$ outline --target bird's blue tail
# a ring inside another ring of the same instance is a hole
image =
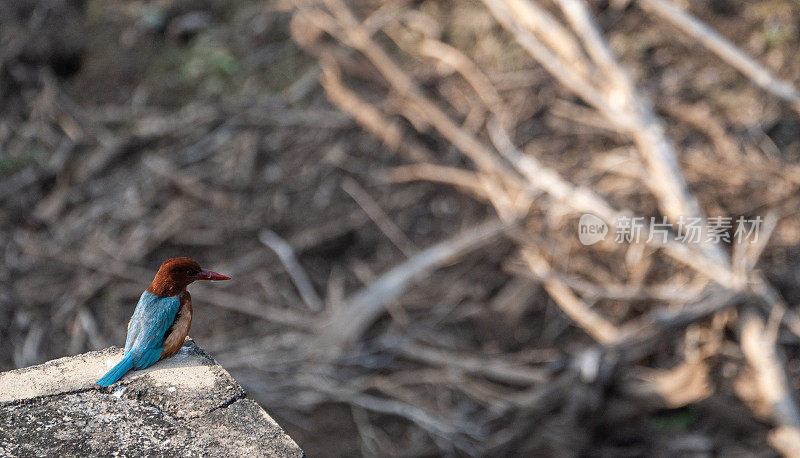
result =
[[[99,386],[107,387],[117,381],[131,369],[133,365],[132,355],[126,355],[123,359],[96,382]]]

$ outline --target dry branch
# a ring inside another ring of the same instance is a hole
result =
[[[424,181],[444,183],[453,186],[461,188],[474,194],[478,197],[484,200],[488,200],[486,189],[480,183],[482,179],[479,174],[459,168],[442,166],[428,163],[418,163],[410,165],[395,167],[381,172],[375,177],[376,181],[391,183],[391,182],[400,183],[412,181]]]
[[[647,185],[658,199],[663,213],[672,221],[677,221],[681,218],[705,217],[696,198],[689,190],[679,164],[677,153],[671,140],[667,137],[664,124],[637,92],[631,80],[620,66],[608,44],[599,30],[583,0],[558,0],[558,4],[587,49],[593,60],[606,75],[605,84],[609,110],[603,106],[597,107],[609,120],[618,124],[622,130],[632,137],[647,163],[649,170]],[[704,253],[711,261],[725,265],[729,264],[719,247],[703,243],[701,247]]]
[[[755,84],[764,90],[790,103],[794,110],[800,112],[800,91],[792,84],[779,78],[769,70],[744,52],[709,26],[689,13],[667,0],[637,0],[639,4],[646,10],[656,14],[695,39],[699,43],[745,75]]]
[[[391,219],[374,199],[354,179],[348,178],[342,181],[341,186],[358,204],[370,218],[399,250],[408,257],[412,256],[418,251],[414,245],[401,230]]]
[[[762,319],[751,311],[747,311],[741,319],[741,345],[746,359],[755,372],[756,380],[762,399],[769,407],[781,438],[788,435],[785,431],[792,431],[791,437],[796,437],[800,429],[800,413],[794,391],[788,378],[783,357],[776,345],[778,336],[769,334]],[[780,449],[787,456],[793,456],[797,451],[790,449]],[[781,446],[786,445],[786,440],[773,440],[773,444]]]
[[[315,290],[307,274],[299,262],[291,245],[271,230],[265,230],[259,233],[259,239],[261,243],[273,250],[285,267],[287,272],[297,288],[302,299],[310,310],[315,311],[321,311],[324,307],[324,303]]]
[[[551,370],[531,367],[518,363],[495,358],[482,358],[467,354],[450,352],[415,343],[400,343],[397,348],[407,358],[425,362],[438,367],[446,367],[473,374],[479,374],[502,382],[528,385],[546,383],[551,379]]]
[[[369,132],[382,140],[389,148],[403,152],[413,161],[429,161],[432,155],[426,148],[409,138],[404,138],[402,130],[397,124],[390,121],[377,109],[372,105],[361,99],[358,95],[346,88],[340,78],[338,68],[333,60],[329,59],[322,64],[322,76],[321,83],[331,101],[342,110],[350,115]]]
[[[550,267],[542,255],[532,248],[523,248],[521,252],[523,259],[535,275],[545,278],[542,282],[547,292],[559,305],[562,310],[579,326],[601,344],[610,344],[619,338],[619,331],[616,326],[607,320],[600,314],[593,310],[582,300],[576,296],[568,286],[556,278],[549,276]]]
[[[492,220],[465,231],[453,237],[421,251],[409,259],[386,272],[374,281],[333,309],[332,314],[321,330],[322,334],[320,341],[325,349],[337,355],[346,347],[356,341],[363,333],[383,312],[385,306],[399,295],[413,282],[423,278],[433,270],[456,257],[479,248],[507,229],[508,225]]]

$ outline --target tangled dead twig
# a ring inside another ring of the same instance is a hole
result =
[[[560,207],[594,213],[611,225],[623,213],[613,209],[595,190],[575,186],[515,147],[512,133],[515,123],[500,94],[472,61],[461,52],[433,37],[402,43],[397,23],[389,34],[404,51],[437,60],[458,72],[475,92],[480,103],[491,114],[486,124],[486,131],[494,146],[494,150],[455,122],[420,90],[412,75],[405,71],[378,45],[344,2],[331,0],[317,6],[312,2],[298,8],[297,18],[312,23],[368,59],[395,94],[412,104],[414,116],[423,120],[408,118],[414,126],[430,125],[473,161],[485,179],[485,196],[503,219],[523,217],[537,192],[548,193]],[[635,144],[647,167],[645,182],[653,194],[663,214],[673,221],[684,218],[704,218],[704,213],[685,180],[673,142],[667,136],[664,124],[639,94],[596,25],[586,5],[580,0],[555,1],[567,20],[566,26],[533,1],[510,0],[503,2],[482,2],[497,20],[537,62],[562,84],[601,113],[608,122]],[[678,314],[664,327],[653,326],[654,315],[618,327],[593,310],[569,286],[550,274],[550,268],[544,256],[531,247],[522,247],[520,255],[551,297],[571,320],[604,346],[616,348],[630,364],[643,356],[641,343],[660,341],[667,329],[684,326],[715,313],[748,296],[765,303],[780,316],[790,312],[778,293],[761,274],[753,271],[754,262],[745,265],[737,259],[735,271],[730,257],[718,246],[703,241],[698,249],[673,241],[653,246],[691,267],[700,275],[713,280],[695,297],[696,302],[688,314]],[[774,78],[764,85],[763,68],[748,64],[743,71],[769,90],[787,100],[787,85]],[[795,427],[794,421],[800,421],[793,399],[787,397],[778,422],[781,427]],[[770,367],[782,372],[787,371],[773,353],[763,353]],[[327,70],[328,75],[336,75],[335,84],[326,84],[340,92],[344,86],[337,70]],[[734,65],[741,69],[741,62],[754,63],[738,52]],[[664,15],[663,2],[644,2]],[[336,68],[329,53],[323,60],[325,68]],[[712,40],[724,50],[730,51],[731,47],[726,41]],[[698,24],[682,13],[679,24]],[[753,281],[762,286],[753,290],[747,285]],[[717,37],[706,31],[697,38]],[[785,322],[792,328],[792,316]]]

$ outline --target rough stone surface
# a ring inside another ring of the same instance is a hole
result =
[[[302,450],[259,405],[247,398],[241,386],[205,352],[191,341],[187,341],[180,353],[145,370],[130,372],[117,383],[107,388],[101,388],[93,383],[122,358],[122,349],[113,348],[55,360],[38,366],[0,373],[0,456],[247,456],[302,457]]]

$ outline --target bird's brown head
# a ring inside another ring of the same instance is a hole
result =
[[[214,281],[225,280],[229,280],[230,277],[202,268],[197,262],[190,258],[186,257],[170,258],[162,263],[151,284],[147,291],[154,294],[164,296],[173,296],[179,294],[192,282],[198,280],[210,280]]]

